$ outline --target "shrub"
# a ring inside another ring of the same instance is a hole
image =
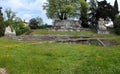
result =
[[[20,35],[30,30],[30,27],[28,26],[24,26],[24,24],[20,23],[19,23],[16,29],[16,35]]]
[[[21,35],[22,33],[23,32],[19,29],[16,29],[16,35]]]

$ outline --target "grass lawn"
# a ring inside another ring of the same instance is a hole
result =
[[[108,47],[104,47],[93,45],[72,44],[34,44],[31,42],[20,42],[13,40],[5,38],[0,38],[0,68],[6,68],[7,72],[7,73],[12,74],[119,74],[120,72],[120,45]],[[113,38],[119,42],[120,42],[120,37],[118,36],[116,37]]]
[[[62,34],[69,35],[67,34],[78,35],[86,35],[84,34],[88,35],[92,35],[96,34],[90,31],[84,31],[80,32],[74,31],[56,31],[44,30],[33,30],[35,31],[31,34],[59,34],[64,35]]]

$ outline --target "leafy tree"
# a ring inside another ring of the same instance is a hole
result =
[[[6,26],[9,26],[13,29],[11,30],[15,29],[17,35],[23,34],[24,33],[30,30],[31,29],[27,26],[25,26],[21,18],[17,17],[15,12],[14,12],[10,9],[6,9],[6,11],[5,12],[7,17],[5,21]]]
[[[37,18],[32,18],[31,20],[30,18],[29,25],[31,29],[37,29],[38,28],[38,24],[39,22],[35,19]]]
[[[38,22],[38,26],[44,25],[43,24],[43,19],[40,17],[36,17],[36,21]]]
[[[52,19],[66,20],[69,19],[74,18],[78,18],[82,20],[82,23],[84,27],[88,26],[87,23],[87,18],[88,4],[87,5],[86,0],[47,0],[48,2],[43,6],[44,8],[47,12],[47,16]]]
[[[95,26],[97,22],[96,21],[96,16],[95,18],[97,7],[98,9],[97,4],[97,0],[90,0],[89,5],[90,5],[90,9],[89,18],[90,24],[91,26]]]
[[[74,5],[72,4],[74,4],[74,0],[46,0],[49,2],[44,4],[46,5],[43,6],[44,8],[47,12],[47,16],[52,19],[56,19],[65,20],[69,18],[67,17],[69,17],[74,13],[75,9]]]
[[[111,6],[109,2],[108,4],[106,0],[98,2],[98,8],[96,12],[97,12],[96,15],[97,21],[100,17],[105,19],[109,17],[110,18],[111,18],[113,22],[114,18],[114,7],[112,5]]]
[[[16,17],[16,13],[14,12],[10,9],[6,9],[5,12],[7,16],[7,20],[12,20]]]
[[[38,17],[30,19],[29,24],[30,28],[32,29],[36,29],[40,28],[43,24],[43,19],[41,17]]]
[[[120,15],[116,15],[115,22],[114,20],[115,29],[115,33],[119,35],[120,35]]]
[[[22,19],[18,17],[15,17],[13,23],[14,21],[14,26],[13,24],[14,29],[19,29],[19,24],[23,24],[24,27],[24,25]]]
[[[14,12],[9,8],[5,10],[6,16],[7,16],[5,20],[5,25],[7,26],[9,26],[13,29],[11,30],[15,29],[15,24],[14,20],[16,17],[16,13]]]
[[[3,15],[1,11],[2,7],[0,7],[0,37],[3,36],[4,36],[5,26],[4,22]]]

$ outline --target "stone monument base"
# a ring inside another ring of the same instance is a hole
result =
[[[55,20],[53,24],[55,30],[62,31],[79,31],[81,28],[81,22],[80,21],[70,20]]]

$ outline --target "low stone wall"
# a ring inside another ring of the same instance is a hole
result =
[[[67,39],[80,38],[88,38],[92,36],[87,35],[89,36],[84,35],[86,36],[82,35],[43,35],[33,34],[35,35],[30,35],[22,37],[18,37],[17,39],[21,41],[25,41],[34,40],[62,40]]]
[[[55,30],[59,30],[68,31],[79,31],[81,28],[81,21],[69,20],[55,20],[53,24]]]

